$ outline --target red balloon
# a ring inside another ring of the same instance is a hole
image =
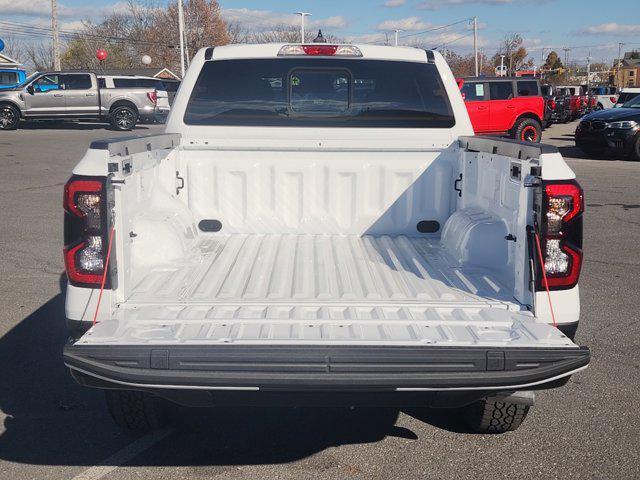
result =
[[[99,61],[103,61],[108,57],[108,53],[106,50],[102,49],[98,49],[96,52],[96,57]]]

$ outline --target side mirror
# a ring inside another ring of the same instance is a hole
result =
[[[27,87],[26,89],[29,94],[34,95],[35,91],[33,84],[32,84],[28,86]]]

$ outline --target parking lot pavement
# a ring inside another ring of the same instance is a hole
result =
[[[186,478],[311,478],[334,479],[357,478],[507,478],[530,479],[555,478],[640,478],[639,428],[640,370],[638,307],[640,264],[636,240],[640,235],[640,163],[616,160],[581,159],[570,138],[576,124],[554,126],[545,132],[546,141],[558,145],[586,190],[585,263],[581,282],[582,322],[576,339],[593,350],[591,368],[575,376],[566,387],[537,394],[537,404],[519,431],[500,436],[477,436],[458,433],[458,424],[439,411],[417,410],[227,409],[179,411],[178,424],[171,429],[136,439],[121,433],[109,419],[100,392],[77,387],[63,366],[60,352],[65,341],[61,195],[64,182],[92,139],[117,136],[99,125],[82,124],[79,128],[63,125],[0,133],[0,347],[0,477],[9,479]],[[134,133],[157,133],[162,127],[144,125]]]

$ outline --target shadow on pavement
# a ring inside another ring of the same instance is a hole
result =
[[[19,127],[20,130],[115,130],[107,123],[76,122],[70,121],[33,121],[29,122],[22,122]],[[148,127],[143,125],[138,124],[132,131],[144,130],[148,130]]]
[[[0,339],[0,409],[5,413],[4,430],[0,435],[0,459],[24,464],[87,466],[99,463],[130,443],[132,438],[117,427],[108,415],[102,392],[78,386],[72,379],[62,361],[62,348],[67,339],[64,311],[65,276],[61,275],[59,293],[24,319]],[[153,448],[133,460],[138,465],[232,465],[288,462],[304,458],[332,446],[376,442],[388,436],[417,439],[414,432],[396,425],[399,410],[386,408],[277,408],[223,407],[212,409],[187,409],[176,406],[174,414],[174,432]],[[458,426],[449,424],[447,412],[422,410],[412,416],[444,429],[458,432]]]

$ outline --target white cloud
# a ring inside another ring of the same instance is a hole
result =
[[[418,5],[418,9],[436,10],[448,6],[462,5],[475,4],[498,5],[510,4],[525,0],[429,0],[425,2]],[[547,0],[540,0],[545,1]]]
[[[399,7],[405,5],[406,1],[407,0],[386,0],[384,4],[382,4],[386,7],[390,8],[394,8]]]
[[[423,22],[417,17],[414,16],[398,20],[388,20],[379,24],[377,27],[378,30],[385,31],[401,30],[404,31],[416,31],[429,29],[435,26],[432,24]]]
[[[21,0],[17,1],[13,0],[0,0],[0,14],[4,16],[19,15],[34,17],[50,18],[51,14],[51,0],[31,0],[27,1]],[[59,18],[99,18],[117,11],[127,11],[128,4],[125,0],[117,3],[99,7],[70,7],[62,3],[58,3],[57,9]]]
[[[593,35],[635,35],[640,34],[640,24],[636,24],[628,25],[612,22],[610,23],[605,23],[589,26],[582,29],[581,33]]]
[[[225,20],[232,22],[237,22],[253,29],[264,31],[271,29],[277,25],[287,25],[296,26],[300,25],[300,16],[293,14],[280,13],[266,10],[255,10],[244,8],[231,8],[222,10],[222,15]],[[339,16],[335,16],[324,18],[315,18],[312,16],[306,18],[306,24],[308,28],[327,28],[340,29],[346,27],[348,23],[345,17]]]

